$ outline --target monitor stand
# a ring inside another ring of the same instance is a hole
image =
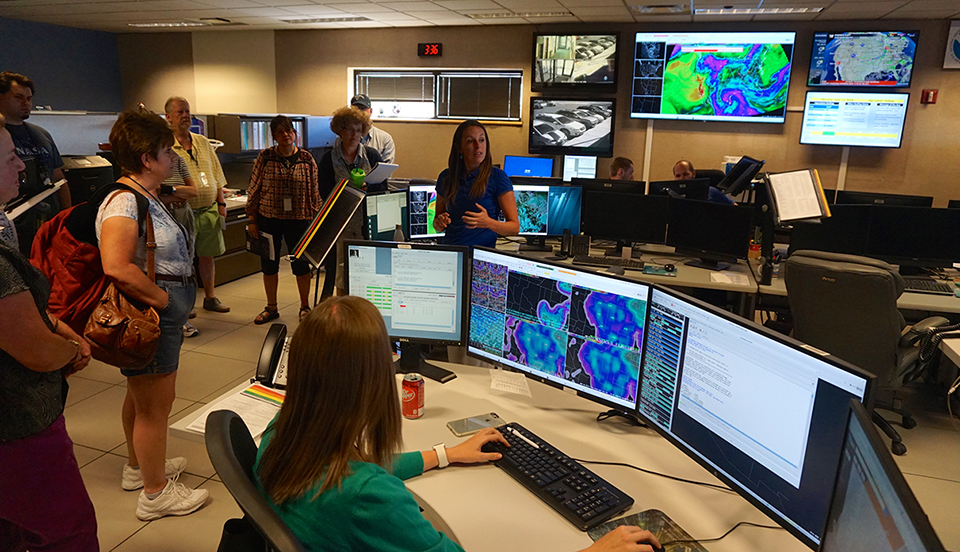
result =
[[[917,276],[922,274],[921,267],[917,266],[911,266],[899,265],[898,271],[901,276]]]
[[[526,236],[526,243],[519,245],[519,251],[535,251],[552,252],[553,250],[552,246],[546,245],[544,236]]]
[[[615,245],[614,249],[609,249],[604,252],[604,257],[622,257],[623,248],[627,248],[631,250],[631,258],[636,259],[642,259],[642,252],[638,250],[633,250],[633,243],[629,241],[618,240]]]
[[[715,271],[720,271],[725,270],[731,266],[731,264],[708,259],[694,259],[696,260],[691,260],[684,263],[685,265],[697,267]]]
[[[601,422],[610,418],[618,417],[625,419],[629,425],[637,427],[649,427],[635,414],[617,409],[611,409],[597,415],[597,422]]]
[[[425,377],[441,383],[445,383],[457,377],[455,373],[437,366],[426,363],[423,355],[421,346],[419,344],[407,342],[401,342],[400,349],[400,359],[395,362],[396,373],[401,374],[417,373]]]

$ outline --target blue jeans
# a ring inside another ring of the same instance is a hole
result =
[[[181,282],[165,281],[156,281],[157,285],[169,294],[169,300],[167,306],[158,311],[161,332],[158,350],[153,360],[143,370],[121,370],[122,375],[129,377],[152,374],[165,374],[175,372],[178,368],[180,351],[183,340],[182,327],[188,320],[189,313],[195,304],[196,294],[196,286],[192,282],[185,285]]]

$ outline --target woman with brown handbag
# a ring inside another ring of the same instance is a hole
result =
[[[143,489],[138,498],[137,516],[142,520],[152,520],[168,515],[186,515],[202,507],[209,494],[207,490],[191,490],[176,480],[187,465],[184,457],[165,460],[168,417],[175,397],[176,374],[183,337],[181,329],[194,305],[196,290],[192,274],[192,262],[187,253],[188,235],[159,198],[159,186],[172,174],[177,154],[171,150],[175,138],[166,122],[152,112],[124,112],[112,128],[110,136],[111,148],[123,173],[119,182],[147,198],[155,237],[155,282],[145,275],[147,246],[145,233],[140,232],[136,199],[129,191],[119,190],[105,197],[97,214],[96,227],[104,273],[127,298],[154,308],[159,313],[161,334],[157,353],[152,361],[142,370],[120,370],[128,379],[122,416],[129,460],[123,469],[122,485],[125,490]]]

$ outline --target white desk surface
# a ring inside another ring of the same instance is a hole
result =
[[[425,415],[419,419],[402,421],[405,450],[428,450],[441,441],[451,446],[461,441],[446,428],[447,421],[493,411],[507,421],[516,421],[574,458],[625,462],[666,474],[717,484],[721,483],[652,430],[631,427],[616,419],[598,423],[594,418],[606,408],[581,398],[530,380],[531,398],[490,389],[489,369],[455,364],[437,363],[456,372],[459,377],[443,385],[428,379],[425,384]],[[486,464],[433,470],[406,482],[409,489],[439,513],[468,552],[541,550],[555,552],[576,551],[591,545],[591,540],[495,465]],[[654,508],[663,511],[695,538],[718,537],[741,520],[767,525],[777,525],[739,495],[644,474],[628,467],[586,465],[636,500],[628,514]],[[741,527],[721,541],[705,545],[712,552],[735,551],[761,551],[798,552],[810,550],[785,530]],[[199,412],[171,425],[171,431],[180,436],[202,441],[201,434],[189,435],[185,428]]]

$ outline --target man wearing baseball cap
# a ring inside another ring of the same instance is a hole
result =
[[[376,149],[381,155],[382,162],[393,164],[395,159],[395,145],[392,136],[386,132],[371,125],[370,130],[367,134],[361,141],[362,145]],[[366,111],[372,118],[372,106],[370,98],[364,94],[357,94],[351,98],[351,105],[361,110]]]

